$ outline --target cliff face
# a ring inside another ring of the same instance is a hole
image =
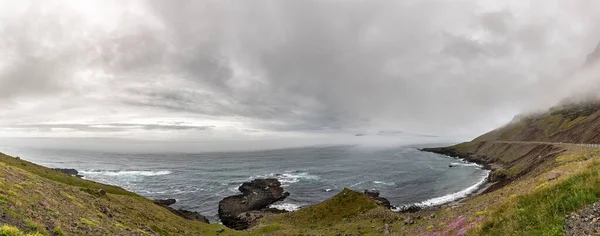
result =
[[[577,143],[587,143],[600,144],[600,102],[590,102],[562,105],[554,107],[545,113],[526,116],[512,121],[510,124],[485,134],[473,140],[473,142],[490,141],[523,141]]]

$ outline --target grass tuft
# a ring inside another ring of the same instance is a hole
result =
[[[97,223],[91,220],[84,218],[80,218],[80,222],[81,222],[85,225],[91,227],[97,227],[98,225]]]

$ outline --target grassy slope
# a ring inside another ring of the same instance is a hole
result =
[[[0,154],[0,215],[0,222],[4,224],[18,227],[22,232],[38,232],[45,235],[135,235],[216,235],[216,231],[225,228],[217,224],[210,225],[199,222],[185,220],[158,206],[149,200],[117,187],[100,184],[69,176],[47,168]],[[106,191],[107,195],[101,196],[95,194],[100,189]],[[232,231],[225,229],[228,233]]]
[[[499,140],[522,141],[537,141],[554,142],[577,143],[600,143],[600,103],[585,104],[567,105],[554,107],[544,113],[531,115],[517,119],[505,126],[485,134],[475,139],[474,141],[495,141]]]
[[[559,181],[541,181],[530,183],[528,194],[510,198],[499,205],[490,209],[489,217],[478,227],[474,234],[489,235],[505,235],[509,232],[521,235],[563,235],[563,230],[565,223],[565,216],[569,213],[573,212],[599,200],[600,192],[600,150],[590,151],[568,156],[564,156],[558,160],[564,164],[556,170],[567,174]],[[533,188],[532,184],[539,184]]]

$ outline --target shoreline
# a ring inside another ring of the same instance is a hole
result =
[[[449,147],[438,147],[434,148],[423,148],[417,150],[424,152],[428,152],[446,156],[460,161],[465,161],[468,163],[473,163],[481,166],[483,170],[489,171],[486,177],[480,182],[472,186],[478,186],[475,190],[463,197],[458,198],[454,200],[441,204],[437,205],[425,206],[419,206],[420,203],[414,203],[406,206],[416,206],[421,207],[421,210],[441,208],[447,206],[457,206],[461,204],[461,202],[485,193],[490,189],[498,183],[496,182],[491,182],[489,178],[493,175],[494,171],[491,167],[490,163],[483,162],[473,158],[469,155],[457,152]],[[459,193],[461,191],[449,194],[442,196],[442,197]],[[437,198],[431,198],[421,202],[422,203]],[[469,187],[464,190],[471,188]]]
[[[431,152],[449,157],[466,164],[475,164],[480,165],[481,169],[489,171],[485,177],[475,184],[456,192],[451,193],[438,197],[427,198],[422,201],[414,203],[392,207],[390,210],[402,213],[402,208],[405,207],[414,206],[418,207],[419,211],[429,209],[434,209],[440,207],[456,205],[465,200],[476,196],[486,192],[489,189],[496,183],[490,182],[489,180],[492,174],[492,171],[486,163],[482,163],[474,159],[467,156],[457,154],[455,155],[449,155],[448,153],[449,148],[424,148],[416,150],[423,152]],[[427,204],[428,201],[447,197],[452,197],[457,194],[464,195],[440,204]],[[288,207],[284,208],[284,209],[292,212],[295,211],[322,203],[323,201],[308,205],[297,206],[292,209]],[[98,183],[102,183],[92,179],[81,176],[86,180]],[[476,186],[474,190],[469,190],[467,194],[462,192],[473,187]],[[114,185],[121,187],[120,185]],[[276,207],[274,208],[281,209]]]

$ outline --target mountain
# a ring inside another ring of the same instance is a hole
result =
[[[592,64],[597,61],[600,57],[600,44],[598,44],[598,45],[592,53],[588,54],[586,62],[586,65],[588,65]]]
[[[525,141],[548,142],[581,143],[600,144],[600,101],[585,101],[583,102],[572,102],[560,105],[550,108],[547,112],[516,117],[513,121],[501,128],[494,130],[475,139],[474,142],[487,141]]]

